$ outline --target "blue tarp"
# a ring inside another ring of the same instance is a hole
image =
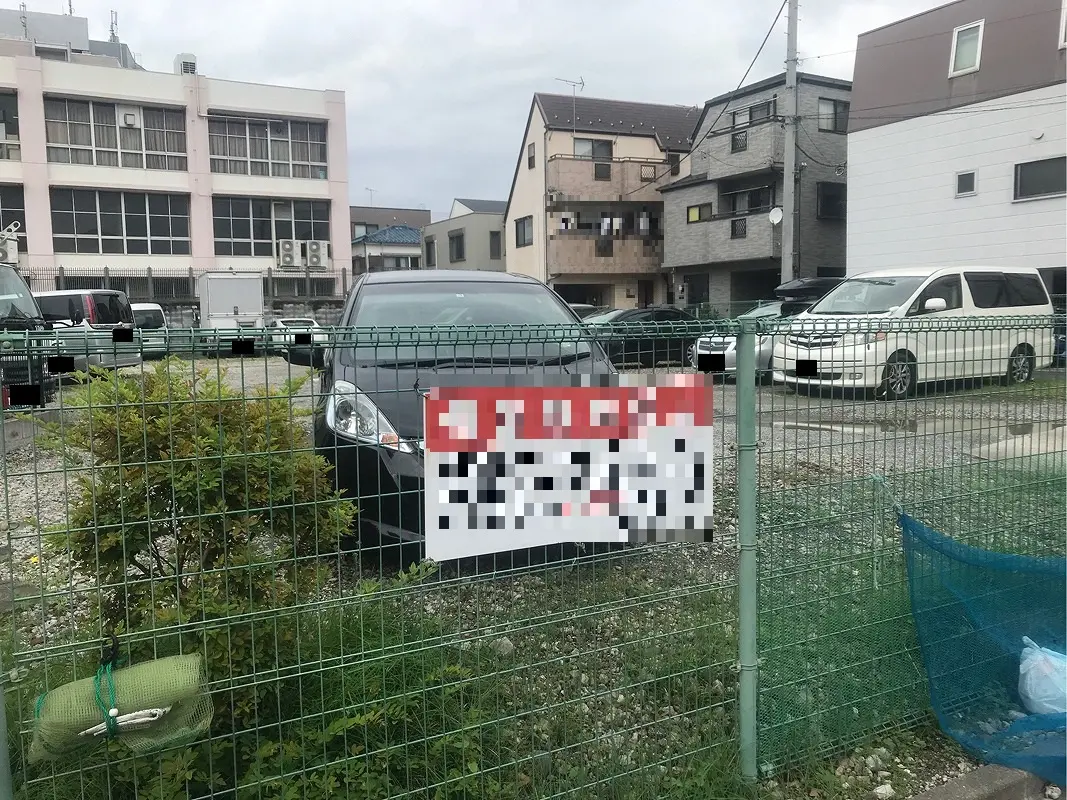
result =
[[[1067,780],[1067,714],[1029,715],[1018,693],[1020,659],[1027,636],[1039,645],[1063,653],[1067,647],[1067,558],[1002,554],[962,544],[903,513],[898,517],[902,528],[913,614],[928,681],[931,702],[942,729],[981,760],[1027,771],[1063,787]]]

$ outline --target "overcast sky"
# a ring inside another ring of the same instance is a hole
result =
[[[350,196],[354,204],[366,204],[373,187],[375,205],[430,208],[436,218],[448,212],[453,196],[506,200],[533,92],[570,92],[555,78],[584,79],[587,96],[638,101],[695,105],[735,87],[777,13],[781,0],[613,0],[388,0],[73,0],[74,14],[89,18],[91,38],[106,38],[112,9],[118,12],[119,34],[149,70],[171,71],[175,53],[193,52],[204,75],[222,78],[347,92]],[[940,0],[801,0],[798,42],[802,70],[850,79],[858,33],[942,4]],[[784,69],[786,29],[784,12],[748,80],[760,80]],[[30,11],[66,12],[66,0],[26,0]],[[3,7],[18,8],[16,0],[0,0]]]

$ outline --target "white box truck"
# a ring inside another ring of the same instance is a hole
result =
[[[231,331],[241,329],[261,329],[265,327],[265,303],[263,289],[263,277],[260,273],[210,272],[200,275],[197,281],[197,290],[200,302],[199,328]],[[218,347],[229,349],[233,336],[228,335],[206,337],[201,334],[200,341],[208,350]]]

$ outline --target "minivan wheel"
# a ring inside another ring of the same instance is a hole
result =
[[[887,400],[904,400],[914,391],[915,387],[917,374],[915,362],[908,353],[894,353],[887,361],[883,371],[880,395]]]
[[[686,363],[695,369],[698,367],[697,360],[696,345],[695,342],[688,345],[686,351]]]
[[[1035,369],[1035,361],[1028,345],[1019,345],[1013,351],[1009,359],[1005,378],[1008,385],[1023,383],[1033,380]]]

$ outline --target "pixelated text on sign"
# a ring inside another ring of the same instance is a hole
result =
[[[574,376],[570,386],[439,387],[430,391],[425,400],[425,482],[426,556],[438,561],[563,542],[624,542],[655,531],[705,531],[711,527],[712,383],[704,375],[616,375],[607,386],[603,376]]]

